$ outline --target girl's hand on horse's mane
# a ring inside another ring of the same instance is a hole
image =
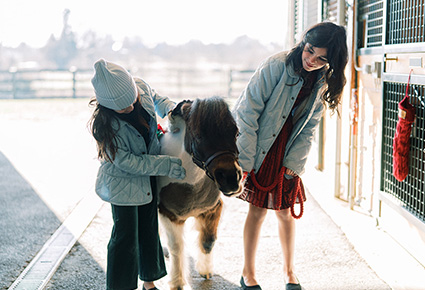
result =
[[[173,110],[170,110],[167,115],[168,122],[167,123],[168,130],[166,130],[167,132],[176,133],[180,132],[180,128],[178,126],[177,122],[177,118],[172,115]]]

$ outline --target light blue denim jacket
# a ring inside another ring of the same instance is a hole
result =
[[[113,123],[114,130],[118,130],[116,135],[118,146],[114,161],[110,162],[103,160],[99,169],[96,181],[96,192],[102,200],[109,202],[115,205],[128,206],[133,206],[147,204],[152,201],[152,194],[156,194],[151,187],[150,176],[169,175],[171,161],[169,156],[163,155],[158,155],[160,152],[160,145],[156,134],[157,130],[156,111],[160,117],[164,117],[169,111],[175,107],[175,103],[165,97],[161,97],[142,80],[134,77],[134,79],[141,95],[141,104],[151,117],[149,134],[150,142],[148,149],[143,137],[131,124],[120,119]]]
[[[295,102],[303,83],[302,78],[295,73],[292,66],[286,67],[285,63],[287,52],[281,52],[272,56],[262,63],[250,80],[246,88],[237,101],[233,110],[234,115],[240,131],[237,143],[240,153],[239,157],[240,163],[244,171],[249,172],[254,168],[254,173],[258,171],[265,157],[281,130],[292,111]],[[324,105],[319,91],[323,86],[324,81],[320,80],[315,85],[303,111],[297,122],[295,123],[287,144],[282,165],[292,170],[298,175],[302,175],[311,148],[315,130],[319,123],[324,109]],[[323,74],[318,74],[320,79]],[[287,84],[296,84],[291,86]]]

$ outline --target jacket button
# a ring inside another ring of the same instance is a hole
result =
[[[281,117],[284,119],[287,117],[285,115]]]
[[[274,137],[277,135],[275,134],[271,135]]]
[[[263,151],[262,154],[265,154],[267,152]]]
[[[142,152],[142,154],[146,154],[146,152]]]
[[[149,197],[150,193],[150,192],[148,192],[147,194]]]

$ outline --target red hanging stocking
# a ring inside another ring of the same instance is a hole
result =
[[[393,141],[393,174],[398,181],[403,181],[407,177],[409,169],[409,160],[410,140],[410,136],[412,128],[412,125],[415,119],[415,109],[409,101],[408,88],[409,90],[410,76],[411,72],[410,72],[406,89],[405,97],[403,99],[398,105],[399,112],[395,135]]]

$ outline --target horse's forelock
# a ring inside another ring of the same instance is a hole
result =
[[[204,138],[213,139],[226,136],[227,137],[235,137],[233,136],[227,136],[230,134],[234,135],[237,130],[236,123],[232,115],[226,102],[222,98],[216,97],[205,99],[196,99],[192,105],[188,126],[191,130],[193,135],[199,138],[203,137]]]

